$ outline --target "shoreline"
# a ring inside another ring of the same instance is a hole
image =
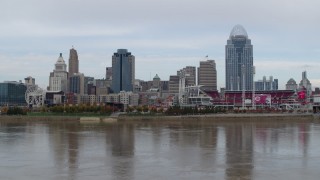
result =
[[[85,122],[89,123],[91,122],[100,123],[98,122],[106,123],[129,122],[178,122],[182,123],[187,122],[240,122],[262,122],[277,121],[281,122],[285,121],[290,122],[294,122],[313,121],[320,122],[320,115],[308,113],[309,114],[297,114],[293,113],[287,114],[270,113],[258,114],[217,114],[195,115],[167,116],[159,116],[155,115],[145,116],[141,115],[135,116],[122,115],[117,117],[110,116],[100,117],[81,117],[59,116],[12,116],[0,115],[0,122]]]

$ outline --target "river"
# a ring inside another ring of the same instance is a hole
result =
[[[185,123],[152,123],[148,122],[103,124],[81,124],[77,122],[57,122],[53,123],[43,122],[0,122],[0,179],[48,180],[69,179],[75,180],[126,179],[130,180],[159,179],[228,179],[232,180],[245,179],[259,179],[264,180],[289,179],[293,180],[310,179],[319,179],[320,173],[319,169],[320,159],[320,124],[312,121],[292,122],[279,122],[270,120],[270,122],[253,122],[199,123],[195,122]]]

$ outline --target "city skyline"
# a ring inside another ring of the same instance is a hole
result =
[[[57,54],[62,53],[67,60],[71,46],[78,50],[79,62],[79,72],[99,79],[105,77],[105,67],[111,66],[113,52],[122,48],[128,49],[136,56],[136,79],[149,80],[157,73],[162,80],[168,80],[169,76],[185,66],[199,66],[199,62],[205,60],[205,56],[209,54],[209,59],[215,60],[217,67],[218,89],[225,86],[225,55],[224,49],[225,43],[233,26],[240,24],[244,26],[250,36],[254,49],[253,54],[256,71],[255,82],[259,77],[272,75],[279,78],[279,89],[283,89],[289,79],[293,78],[299,83],[301,79],[301,72],[306,70],[313,89],[320,86],[320,74],[317,70],[320,66],[320,49],[318,44],[320,37],[316,36],[319,26],[316,22],[320,18],[320,14],[317,9],[320,3],[316,1],[298,1],[294,3],[283,1],[270,0],[267,4],[246,0],[241,2],[229,0],[221,2],[217,1],[201,0],[196,2],[190,1],[170,1],[152,2],[141,0],[126,2],[120,6],[125,10],[134,10],[133,13],[119,14],[114,6],[118,6],[118,1],[111,1],[69,2],[60,1],[46,2],[35,0],[27,1],[5,1],[0,8],[1,15],[0,19],[3,26],[0,31],[0,52],[1,72],[0,81],[22,80],[31,75],[42,88],[48,86],[48,72],[52,71],[57,58]]]

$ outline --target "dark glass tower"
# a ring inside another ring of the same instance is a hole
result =
[[[133,86],[135,78],[135,58],[132,54],[126,50],[128,49],[118,49],[116,54],[115,52],[113,56],[112,57],[112,89],[114,93],[118,93],[121,91],[133,91]]]
[[[251,41],[248,37],[246,30],[240,25],[236,25],[232,30],[228,39],[225,51],[226,55],[226,90],[240,91],[241,90],[253,90],[253,46],[251,45]]]

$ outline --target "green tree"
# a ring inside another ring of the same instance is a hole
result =
[[[148,106],[146,105],[145,104],[142,108],[143,112],[148,112],[149,110]]]

